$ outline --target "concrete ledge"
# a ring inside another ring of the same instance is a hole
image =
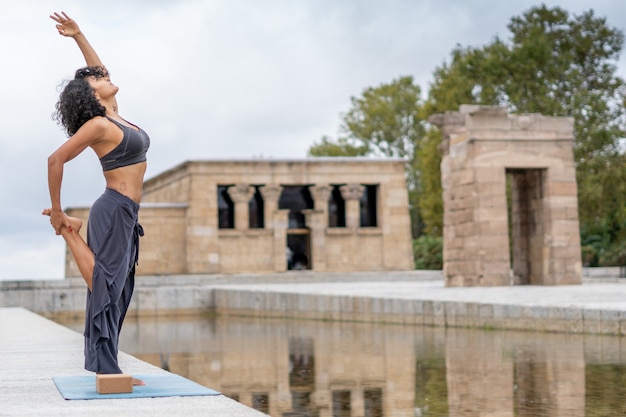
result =
[[[623,335],[626,328],[626,286],[619,284],[601,284],[574,286],[534,286],[471,288],[444,288],[442,283],[424,282],[396,282],[391,283],[377,282],[361,283],[357,286],[349,283],[284,285],[278,284],[235,286],[226,285],[213,288],[214,312],[223,315],[243,315],[260,317],[355,321],[458,327],[472,327],[571,333]]]
[[[0,394],[0,416],[94,416],[99,415],[128,417],[181,416],[189,417],[209,415],[219,417],[258,417],[266,415],[243,405],[224,396],[146,398],[77,401],[66,401],[59,393],[52,379],[53,376],[91,374],[83,370],[83,336],[75,332],[21,308],[0,308]],[[120,365],[126,373],[134,374],[166,373],[162,370],[123,353],[119,354]]]
[[[217,274],[197,275],[141,276],[136,277],[135,293],[129,311],[130,315],[188,314],[213,309],[212,289],[223,285],[242,284],[276,283],[281,284],[355,282],[369,282],[383,280],[388,282],[403,281],[442,281],[441,271],[405,271],[391,272],[321,273],[310,271],[291,271],[286,273],[268,274]],[[40,314],[56,314],[60,313],[81,314],[85,309],[86,287],[82,278],[69,278],[60,280],[22,281],[0,281],[0,307],[22,307]],[[263,308],[257,305],[252,308]]]
[[[138,277],[129,315],[144,316],[195,314],[208,311],[221,314],[371,322],[383,322],[435,326],[477,327],[556,332],[622,335],[626,332],[626,279],[608,282],[595,278],[580,285],[550,286],[462,287],[444,288],[441,271],[375,272],[367,273],[317,273],[307,271],[277,274],[217,275],[195,275],[152,277]],[[0,307],[20,306],[42,314],[61,314],[82,315],[84,310],[85,286],[81,279],[69,279],[61,281],[35,282],[12,282],[0,284]]]
[[[626,278],[626,266],[618,267],[586,267],[582,269],[582,275],[583,279],[587,278],[592,279],[613,279]]]

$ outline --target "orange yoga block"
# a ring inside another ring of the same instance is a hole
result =
[[[133,380],[131,375],[121,374],[101,374],[96,376],[96,389],[99,394],[108,394],[129,393],[133,393]]]

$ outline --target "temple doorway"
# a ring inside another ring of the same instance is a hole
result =
[[[538,285],[542,283],[542,277],[544,266],[544,197],[544,181],[546,174],[545,169],[507,169],[507,192],[511,264],[513,285]]]
[[[310,231],[306,224],[306,218],[302,210],[314,209],[314,202],[309,189],[309,185],[289,185],[284,186],[278,203],[279,209],[289,209],[287,236],[286,237],[286,261],[288,270],[305,270],[312,269],[311,258]]]

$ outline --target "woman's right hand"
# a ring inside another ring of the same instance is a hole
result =
[[[76,22],[68,16],[65,12],[61,12],[61,14],[54,12],[54,14],[49,17],[57,23],[56,27],[59,33],[60,34],[67,37],[74,37],[81,33],[80,29]]]

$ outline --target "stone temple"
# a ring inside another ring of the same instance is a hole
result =
[[[479,286],[580,284],[582,274],[576,177],[573,153],[573,118],[548,117],[537,114],[510,115],[502,107],[463,105],[458,111],[435,115],[429,120],[442,129],[443,139],[441,147],[443,154],[441,168],[444,209],[444,278],[447,286]]]
[[[414,268],[407,190],[403,159],[341,158],[306,158],[286,160],[264,159],[187,161],[146,181],[139,219],[146,232],[140,243],[139,275],[209,274],[231,273],[271,273],[292,270],[333,271],[366,271],[409,270]],[[70,252],[66,256],[66,276],[80,276]],[[89,208],[71,208],[66,212],[87,221]]]

